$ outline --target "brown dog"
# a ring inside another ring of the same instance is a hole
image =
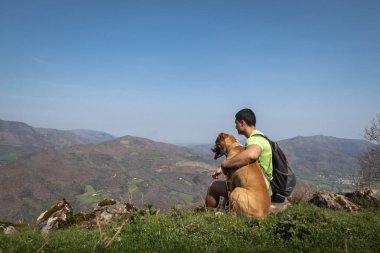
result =
[[[269,213],[271,201],[266,185],[263,173],[257,161],[256,162],[236,169],[223,170],[223,172],[226,176],[227,185],[229,194],[230,208],[230,212],[232,215],[241,214],[248,216],[252,216],[261,218],[265,218]],[[215,146],[212,150],[215,154],[214,160],[224,155],[228,159],[243,151],[245,148],[236,140],[234,136],[220,132],[215,142]]]

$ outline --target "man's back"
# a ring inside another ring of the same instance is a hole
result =
[[[266,175],[265,174],[266,179],[267,187],[269,187],[270,182],[269,182],[272,177],[273,172],[272,151],[270,144],[266,139],[258,135],[264,135],[262,132],[256,129],[251,134],[249,138],[247,138],[245,146],[256,145],[260,147],[261,149],[261,153],[258,159],[260,166],[262,170]]]

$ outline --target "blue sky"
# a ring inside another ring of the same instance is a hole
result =
[[[161,1],[157,0],[123,1],[69,1],[34,1],[0,0],[0,119],[21,121],[33,126],[60,129],[89,129],[105,131],[116,136],[133,135],[171,143],[211,143],[220,131],[236,134],[234,127],[234,115],[240,109],[247,107],[253,109],[257,116],[257,127],[275,140],[320,134],[346,138],[361,138],[363,130],[380,111],[380,1],[376,0],[254,1]]]

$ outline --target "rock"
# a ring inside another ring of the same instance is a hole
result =
[[[272,202],[270,208],[270,213],[275,213],[286,210],[288,208],[292,205],[290,203],[287,199],[282,203],[280,203]]]
[[[64,199],[63,199],[44,212],[38,217],[36,225],[39,227],[42,233],[48,233],[54,231],[58,229],[65,228],[71,225],[75,222],[73,214],[73,210],[70,204]]]
[[[5,234],[11,234],[17,232],[18,232],[15,228],[13,224],[8,222],[0,222],[0,231],[1,231]]]
[[[11,234],[24,230],[28,228],[30,228],[30,226],[29,224],[17,223],[6,222],[0,221],[0,233],[2,232],[5,234]]]
[[[104,199],[97,205],[92,213],[88,214],[80,214],[84,217],[92,217],[89,219],[82,219],[85,221],[79,225],[83,228],[93,228],[98,226],[103,227],[107,227],[112,225],[113,221],[121,217],[127,218],[131,216],[133,207],[131,204],[127,204],[116,201],[112,199]],[[77,213],[76,217],[79,217]]]
[[[99,202],[97,206],[107,206],[116,204],[116,201],[112,199],[104,199],[100,202]]]
[[[365,188],[366,189],[359,190],[349,193],[345,193],[344,196],[346,197],[357,204],[367,207],[380,207],[380,190]]]
[[[99,219],[101,226],[107,226],[111,224],[112,224],[112,220],[119,217],[130,213],[130,210],[127,205],[117,201],[105,199],[101,202],[95,208],[93,212]]]
[[[37,220],[37,225],[42,233],[48,233],[60,229],[68,227],[75,224],[82,228],[108,227],[122,219],[127,219],[131,220],[139,219],[145,215],[150,215],[157,214],[160,210],[153,208],[150,204],[142,208],[137,208],[128,203],[123,203],[110,199],[105,199],[100,202],[91,213],[80,212],[74,215],[71,205],[64,199],[63,199],[41,214]]]
[[[5,233],[3,234],[12,234],[18,232],[13,226],[9,226],[5,228],[3,232]]]
[[[359,210],[359,207],[350,201],[345,197],[341,195],[335,193],[323,191],[319,191],[319,192],[314,193],[313,197],[309,202],[314,204],[320,207],[326,207],[335,210],[343,210],[350,211],[350,212]]]
[[[76,224],[79,224],[83,222],[91,220],[96,218],[96,215],[92,213],[89,213],[82,212],[78,213],[74,215],[74,219]]]

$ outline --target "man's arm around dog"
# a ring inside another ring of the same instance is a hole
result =
[[[261,154],[262,150],[261,149],[258,145],[251,145],[245,148],[245,150],[233,157],[229,159],[225,159],[222,163],[221,166],[221,170],[226,170],[239,168],[249,164],[253,163],[258,159]]]

